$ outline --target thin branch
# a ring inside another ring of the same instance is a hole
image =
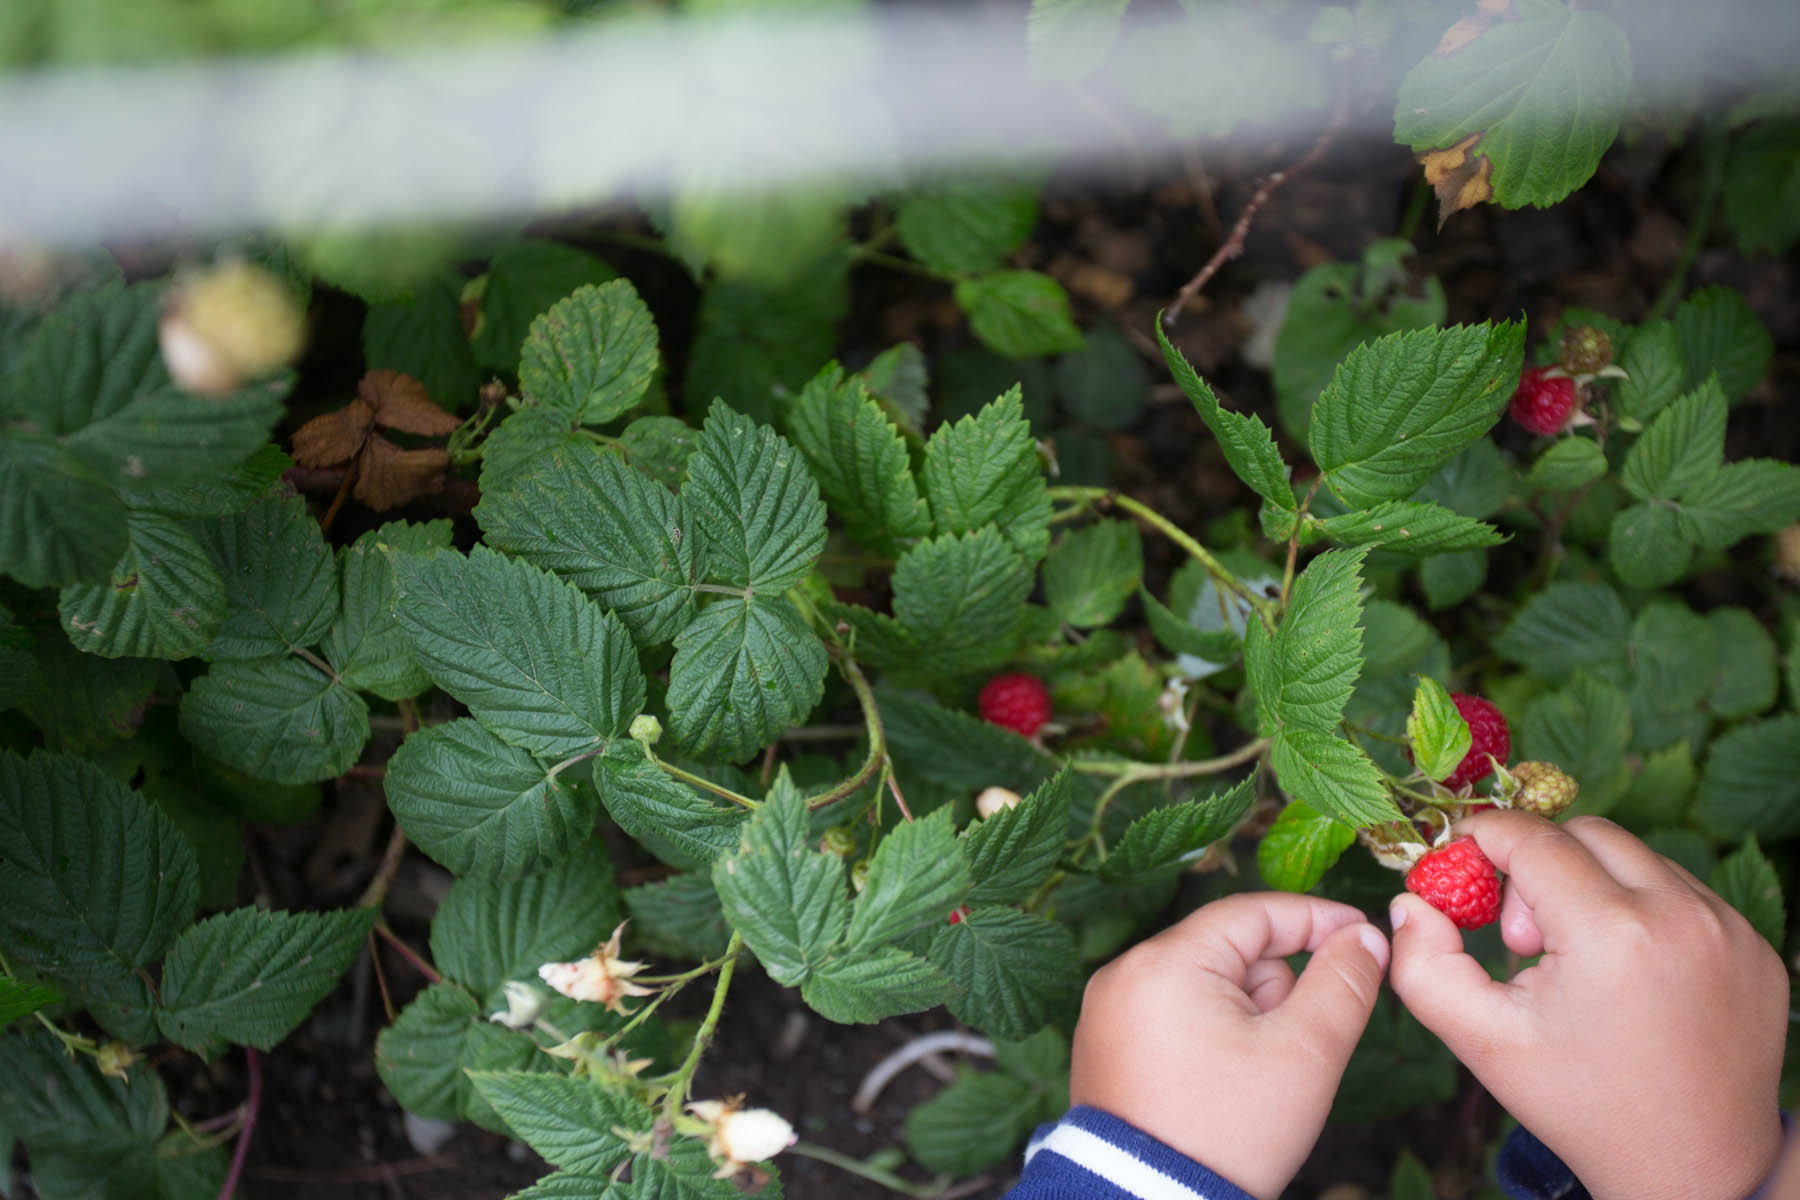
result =
[[[443,976],[395,934],[384,921],[378,919],[373,927],[374,932],[380,936],[419,972],[432,983],[444,983]]]
[[[242,1108],[244,1119],[227,1175],[218,1194],[219,1200],[232,1200],[246,1161],[261,1102],[262,1080],[259,1054],[253,1047],[245,1046],[244,1050],[248,1074],[248,1094]]]
[[[1076,773],[1119,776],[1133,782],[1163,779],[1178,779],[1223,772],[1253,760],[1262,754],[1271,744],[1267,738],[1258,738],[1224,755],[1210,759],[1183,761],[1163,764],[1099,759],[1093,760],[1074,759],[1069,765]]]
[[[991,1058],[994,1054],[994,1044],[988,1039],[960,1031],[942,1031],[916,1037],[896,1049],[872,1067],[862,1080],[850,1102],[853,1113],[865,1115],[870,1112],[883,1089],[905,1069],[935,1054],[953,1052]]]
[[[407,838],[402,828],[397,823],[392,832],[379,867],[355,905],[360,908],[380,908],[404,855],[407,844]]]
[[[809,809],[819,809],[852,795],[876,775],[887,756],[884,727],[869,684],[853,658],[838,646],[828,646],[829,651],[838,664],[842,675],[851,686],[862,709],[865,721],[864,728],[869,741],[869,751],[861,769],[826,792],[809,800]]]
[[[664,1115],[673,1120],[680,1113],[695,1071],[717,1028],[743,944],[742,935],[734,931],[721,966],[709,1009],[695,1033],[687,1057],[673,1078],[664,1102]]]
[[[1315,163],[1345,124],[1348,108],[1348,90],[1341,88],[1332,120],[1307,152],[1292,164],[1264,178],[1247,204],[1228,236],[1195,276],[1182,287],[1164,313],[1164,325],[1172,326],[1187,304],[1225,263],[1237,257],[1243,252],[1247,235],[1256,216],[1272,195],[1290,179]]]

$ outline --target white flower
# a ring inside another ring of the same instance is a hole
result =
[[[558,992],[572,999],[603,1004],[610,1010],[622,1014],[627,1012],[622,1003],[624,998],[652,995],[654,990],[631,981],[644,968],[646,963],[619,959],[623,926],[621,922],[608,940],[586,958],[574,962],[542,964],[538,972],[540,978]]]
[[[503,985],[503,993],[507,1006],[505,1010],[491,1014],[489,1020],[515,1030],[527,1028],[533,1024],[541,1013],[543,1006],[543,995],[536,989],[523,981],[506,981]]]
[[[987,819],[1002,811],[1016,807],[1021,801],[1020,796],[1011,790],[997,786],[985,788],[978,796],[975,803],[978,814],[983,819]]]
[[[709,1154],[721,1164],[714,1178],[730,1178],[748,1166],[771,1158],[795,1144],[798,1139],[792,1125],[779,1115],[767,1109],[738,1109],[736,1100],[726,1102],[712,1100],[689,1102],[687,1109],[714,1129],[708,1144]]]

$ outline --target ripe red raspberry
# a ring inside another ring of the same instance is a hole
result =
[[[1452,773],[1438,782],[1453,790],[1478,781],[1491,773],[1490,755],[1504,766],[1510,753],[1510,731],[1504,716],[1492,703],[1478,696],[1453,692],[1451,698],[1459,713],[1470,727],[1472,738],[1471,748]]]
[[[960,906],[950,912],[947,923],[952,926],[960,923],[968,916],[968,910],[966,906]]]
[[[1496,869],[1472,838],[1462,837],[1424,855],[1406,876],[1405,887],[1445,914],[1460,928],[1473,930],[1497,920],[1501,904],[1501,887]]]
[[[1556,435],[1564,429],[1576,409],[1578,397],[1574,380],[1563,376],[1549,376],[1549,367],[1533,367],[1524,371],[1510,403],[1509,411],[1513,420],[1536,435]]]
[[[1048,689],[1038,677],[1020,673],[1008,673],[991,678],[981,690],[978,703],[980,715],[985,720],[1012,730],[1027,738],[1034,736],[1050,717],[1051,705]]]

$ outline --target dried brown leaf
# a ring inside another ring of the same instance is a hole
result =
[[[1484,133],[1478,132],[1469,135],[1453,146],[1429,151],[1417,157],[1424,170],[1424,178],[1436,191],[1440,207],[1439,228],[1450,215],[1492,199],[1491,179],[1492,163],[1486,156],[1470,154]]]
[[[436,494],[442,491],[450,461],[448,451],[437,448],[402,449],[378,435],[369,438],[358,461],[357,478],[353,494],[373,511],[380,512],[409,502],[422,496]]]
[[[453,432],[461,422],[459,418],[447,412],[431,400],[423,384],[410,376],[387,368],[378,368],[368,372],[359,383],[359,397],[373,408],[376,422],[383,427],[426,436],[440,436]]]
[[[357,398],[341,409],[317,416],[297,429],[292,438],[292,457],[299,466],[316,468],[334,466],[348,461],[358,453],[374,424],[374,409],[367,403]]]

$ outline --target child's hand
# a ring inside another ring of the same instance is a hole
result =
[[[1525,812],[1482,813],[1459,824],[1508,877],[1501,917],[1502,936],[1512,952],[1544,958],[1506,983],[1495,982],[1462,948],[1462,936],[1449,920],[1414,895],[1395,899],[1392,986],[1412,1012],[1447,1044],[1497,1099],[1570,1167],[1597,1200],[1743,1200],[1773,1168],[1781,1143],[1777,1093],[1788,1015],[1788,978],[1781,960],[1743,917],[1687,872],[1611,822],[1585,816],[1560,827]]]
[[[1297,1172],[1320,1133],[1347,1061],[1372,1012],[1388,957],[1387,941],[1354,907],[1297,895],[1240,894],[1210,904],[1102,968],[1088,983],[1074,1041],[1071,1098],[1127,1120],[1262,1199],[1273,1200]],[[1314,954],[1298,981],[1283,959],[1303,950]]]

